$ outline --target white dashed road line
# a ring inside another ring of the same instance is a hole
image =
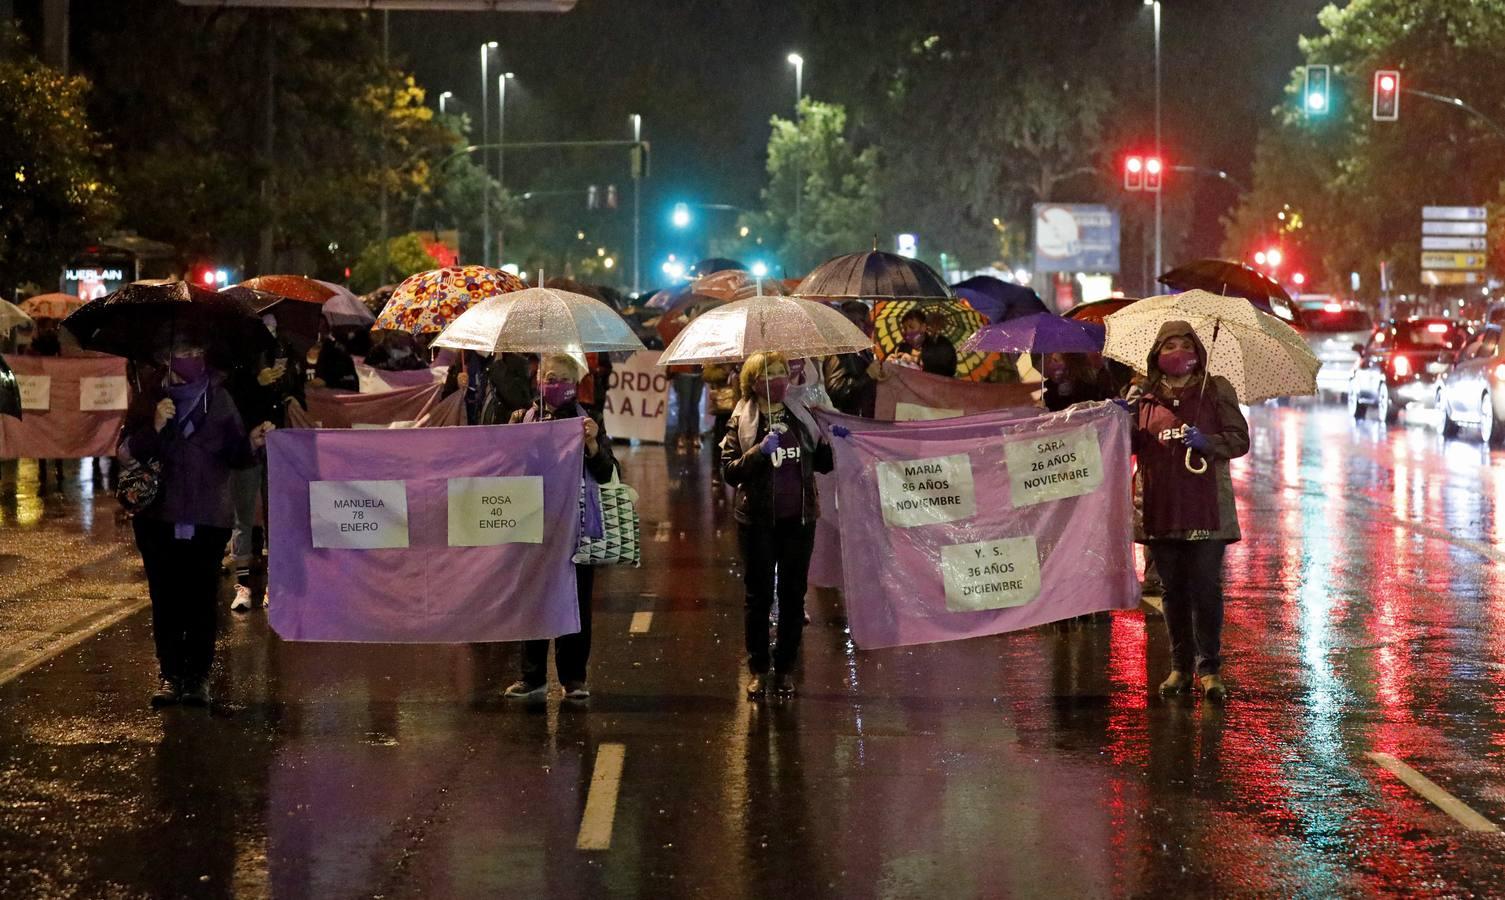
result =
[[[629,634],[645,634],[650,630],[653,614],[651,611],[638,611],[633,613],[629,626]]]
[[[1499,833],[1501,828],[1417,771],[1390,754],[1370,751],[1367,756],[1380,766],[1395,775],[1404,783],[1468,829],[1474,831]]]
[[[625,756],[625,745],[620,743],[604,743],[599,746],[593,771],[585,808],[577,838],[577,849],[585,851],[606,850],[610,848],[618,795]]]

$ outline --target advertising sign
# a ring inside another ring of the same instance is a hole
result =
[[[1120,225],[1118,213],[1104,204],[1034,204],[1034,267],[1037,272],[1068,272],[1115,273],[1119,271]]]

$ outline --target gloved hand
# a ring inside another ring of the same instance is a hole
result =
[[[831,426],[831,432],[834,437],[841,438],[845,438],[851,435],[851,430],[843,425],[836,424]]]
[[[1212,448],[1209,438],[1194,426],[1187,429],[1183,439],[1183,443],[1204,456],[1208,455]]]
[[[780,436],[774,432],[770,432],[763,440],[759,446],[760,453],[770,456],[776,452],[780,444]]]
[[[1133,412],[1133,405],[1128,400],[1121,398],[1111,398],[1111,402],[1113,403],[1126,412]]]

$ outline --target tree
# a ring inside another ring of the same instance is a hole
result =
[[[882,211],[878,183],[878,150],[871,146],[858,151],[846,138],[846,112],[842,106],[806,99],[801,100],[799,122],[772,117],[767,157],[768,185],[762,192],[763,211],[743,216],[741,224],[747,228],[749,245],[761,238],[763,247],[772,248],[789,272],[801,271],[832,256],[858,251],[869,247]],[[795,197],[797,184],[800,192],[800,212],[796,222]]]
[[[410,275],[438,267],[438,262],[428,253],[422,236],[415,232],[388,239],[385,256],[380,241],[371,243],[363,250],[352,267],[350,281],[352,289],[360,293],[367,293],[385,284],[399,281]]]
[[[90,85],[82,77],[69,77],[38,62],[8,25],[0,25],[0,133],[5,135],[0,145],[0,285],[7,297],[22,283],[56,284],[65,261],[109,223],[114,215],[114,190],[103,180],[99,158],[99,140],[85,113],[84,101]]]

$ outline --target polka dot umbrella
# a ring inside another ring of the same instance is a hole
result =
[[[1258,310],[1244,298],[1219,296],[1203,290],[1193,290],[1181,294],[1146,298],[1106,317],[1107,336],[1103,355],[1129,366],[1141,374],[1147,374],[1148,357],[1163,323],[1182,320],[1190,325],[1208,353],[1207,374],[1228,379],[1242,403],[1249,404],[1276,397],[1316,394],[1315,377],[1320,364],[1298,332],[1272,315]]]
[[[525,289],[527,285],[519,278],[504,271],[477,265],[448,267],[422,272],[409,277],[397,286],[377,320],[374,329],[402,331],[411,334],[436,334],[442,331],[473,305],[494,296]]]

